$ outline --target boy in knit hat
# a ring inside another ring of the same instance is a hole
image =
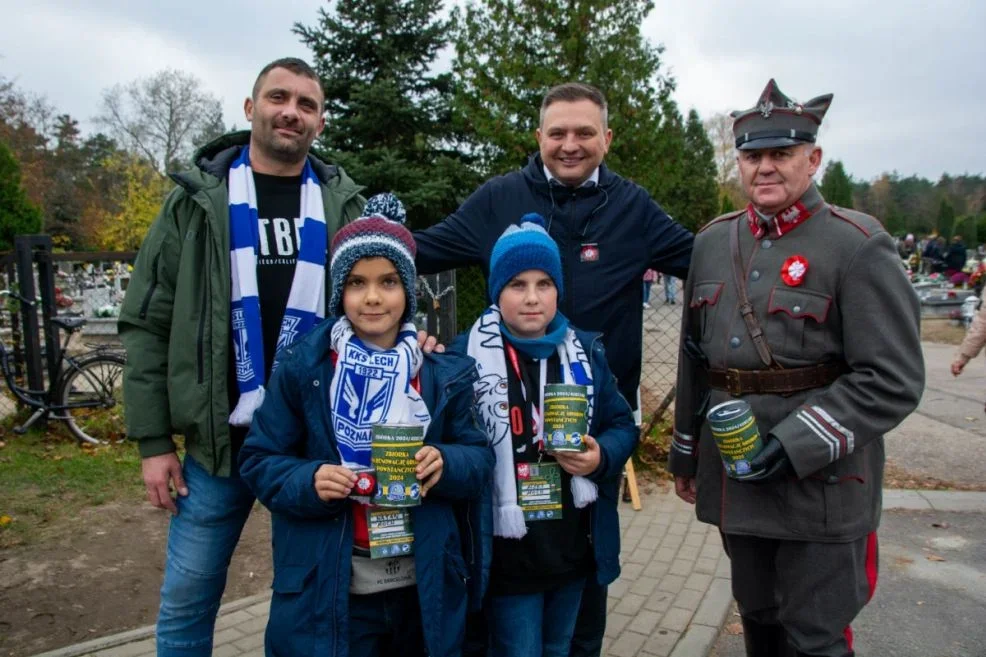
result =
[[[607,364],[599,336],[574,329],[556,307],[565,287],[558,247],[545,230],[542,216],[528,213],[518,226],[509,226],[493,247],[490,261],[489,294],[494,303],[455,344],[476,359],[479,377],[474,386],[479,419],[488,433],[496,458],[492,495],[493,528],[490,594],[487,604],[492,652],[497,657],[537,655],[567,657],[586,577],[595,577],[604,586],[619,576],[619,542],[617,492],[623,465],[637,444],[638,435],[629,406],[620,394]],[[547,454],[541,423],[545,385],[555,383],[586,385],[588,401],[588,433],[584,452]],[[545,482],[536,501],[525,483],[536,469]],[[524,507],[543,505],[545,495],[561,510],[531,511]]]
[[[337,654],[363,657],[387,654],[456,655],[461,651],[467,597],[462,542],[456,520],[458,501],[477,496],[488,484],[494,462],[484,434],[476,427],[471,408],[475,368],[472,360],[460,354],[422,355],[414,326],[415,295],[414,240],[403,224],[404,209],[393,195],[381,195],[368,201],[364,216],[339,230],[332,242],[330,317],[299,342],[285,348],[240,455],[241,473],[248,486],[272,513],[275,573],[266,644],[266,655]],[[365,481],[365,471],[373,466],[370,441],[374,424],[423,426],[424,446],[415,452],[417,485],[408,486],[410,497],[420,496],[422,505],[396,511],[414,536],[399,556],[372,557],[368,521],[372,508],[357,481]]]

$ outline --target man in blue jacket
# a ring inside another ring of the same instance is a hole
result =
[[[491,179],[470,196],[457,211],[438,224],[415,234],[418,250],[416,264],[420,274],[479,264],[488,278],[492,247],[506,227],[532,211],[547,218],[547,229],[561,251],[566,296],[559,309],[575,325],[585,330],[602,332],[607,359],[623,396],[636,410],[641,361],[642,335],[641,278],[648,267],[683,279],[687,275],[694,235],[670,218],[643,188],[610,171],[602,162],[614,137],[607,124],[608,112],[605,96],[596,88],[579,83],[566,83],[550,89],[542,101],[537,139],[540,148],[523,169]],[[605,626],[606,588],[589,583],[584,594],[571,656],[599,655]]]

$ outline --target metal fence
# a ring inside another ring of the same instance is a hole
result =
[[[662,280],[652,285],[649,305],[644,307],[642,327],[643,336],[640,402],[642,426],[646,428],[659,410],[663,418],[669,418],[673,410],[673,394],[676,378],[681,310],[681,280],[673,279],[667,292],[673,291],[673,295],[667,295]],[[435,332],[429,326],[429,332],[438,335],[441,341],[447,343],[457,334],[469,328],[486,306],[486,282],[479,268],[469,268],[445,273],[444,285],[441,289],[443,296],[438,305],[442,308],[452,305],[454,332]],[[643,283],[641,283],[641,303],[643,303]]]
[[[136,254],[132,252],[100,252],[52,253],[48,236],[22,236],[15,240],[15,252],[0,254],[0,288],[14,291],[23,296],[41,301],[31,309],[11,299],[0,300],[0,337],[10,357],[8,361],[18,384],[37,390],[46,389],[55,367],[64,337],[44,316],[84,317],[88,322],[67,346],[68,353],[77,353],[98,345],[117,345],[116,317],[129,279],[130,265]],[[4,384],[0,389],[0,420],[19,414],[20,405]]]

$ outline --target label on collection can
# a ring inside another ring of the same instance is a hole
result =
[[[585,438],[588,432],[587,419],[588,402],[587,395],[587,387],[583,385],[557,384],[547,384],[544,389],[543,410],[543,431],[545,450],[549,452],[581,452],[587,449]]]
[[[762,450],[763,444],[754,415],[749,404],[742,400],[731,400],[717,405],[710,409],[706,417],[728,475],[735,477],[741,477],[751,474],[750,460]]]
[[[384,507],[406,507],[420,505],[420,485],[415,473],[417,462],[414,457],[423,445],[424,427],[420,425],[390,425],[378,424],[373,426],[371,443],[372,461],[376,476],[376,491],[370,500],[373,505]]]

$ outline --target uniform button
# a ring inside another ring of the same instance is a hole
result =
[[[733,336],[730,340],[730,346],[733,348],[737,348],[740,346],[741,342],[740,338],[736,336]]]
[[[768,239],[764,239],[762,242],[762,248],[764,249],[768,249],[772,247],[772,241]]]
[[[752,281],[758,281],[761,275],[758,270],[755,270],[751,272],[750,277]]]
[[[792,308],[793,312],[797,313],[801,311],[801,307],[796,305]]]
[[[839,477],[833,474],[828,477],[826,481],[827,484],[835,484],[839,483]]]

